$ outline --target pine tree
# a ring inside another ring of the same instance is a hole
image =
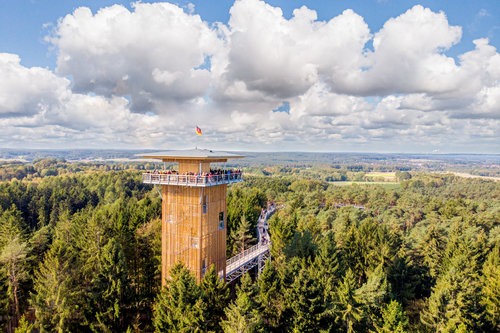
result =
[[[106,332],[117,332],[124,326],[123,319],[123,306],[129,296],[126,262],[125,257],[120,245],[112,237],[103,248],[99,263],[100,269],[98,274],[92,281],[93,285],[90,291],[91,316],[86,316],[90,326],[93,331]]]
[[[213,263],[208,270],[200,284],[200,287],[203,294],[203,298],[206,305],[207,306],[206,311],[205,331],[213,331],[220,332],[221,328],[220,324],[225,316],[224,310],[230,302],[231,298],[230,291],[227,284],[219,277],[215,269]]]
[[[99,273],[100,258],[104,247],[107,243],[109,238],[108,237],[109,220],[104,217],[102,212],[99,211],[83,212],[73,215],[72,224],[81,226],[75,228],[75,235],[74,239],[76,248],[79,253],[79,264],[82,268],[84,275],[84,279],[83,283],[88,287],[95,275]]]
[[[315,278],[318,282],[324,294],[324,300],[329,302],[333,299],[336,287],[339,285],[341,278],[340,254],[336,247],[335,236],[333,232],[327,232],[320,241],[319,247],[312,268],[312,272]]]
[[[255,288],[252,284],[250,276],[246,272],[241,279],[241,284],[237,288],[235,302],[229,305],[229,307],[225,309],[227,320],[222,321],[221,325],[225,333],[244,333],[263,332],[263,324],[258,311],[258,306],[255,300],[256,292]]]
[[[24,315],[23,315],[19,321],[19,326],[15,328],[15,333],[31,333],[34,325],[33,324],[29,324]]]
[[[393,300],[384,308],[382,313],[383,319],[383,327],[377,327],[377,332],[382,333],[406,333],[408,328],[408,319],[405,312],[402,307],[397,301]]]
[[[244,213],[245,206],[243,200],[243,193],[240,188],[236,188],[229,192],[227,198],[227,227],[228,233],[233,233],[237,228],[239,224]]]
[[[326,309],[326,304],[323,300],[324,296],[320,286],[315,280],[311,278],[309,270],[304,266],[295,277],[294,281],[286,291],[287,306],[292,310],[291,326],[291,330],[295,332],[317,332],[329,326],[323,315]]]
[[[274,261],[274,265],[276,268],[278,286],[278,297],[276,301],[276,305],[279,312],[278,325],[275,325],[277,332],[290,330],[293,325],[293,311],[290,306],[290,302],[287,297],[287,293],[293,283],[301,270],[308,266],[306,264],[306,260],[293,257],[288,262],[284,261],[280,262]]]
[[[252,279],[248,273],[246,273],[241,277],[240,284],[237,288],[240,292],[241,293],[247,294],[252,301],[255,306],[256,309],[258,304],[257,301],[257,295],[259,294],[258,285],[253,283]]]
[[[157,332],[203,332],[203,323],[205,319],[206,305],[203,300],[203,294],[200,288],[196,282],[196,278],[181,262],[177,262],[170,271],[170,279],[166,281],[166,285],[162,290],[155,304],[154,323]]]
[[[358,268],[362,279],[359,280],[359,284],[367,278],[367,272],[375,269],[380,263],[377,257],[385,253],[378,248],[377,239],[377,234],[382,226],[379,227],[371,218],[366,218],[356,230],[356,241],[354,245],[356,246],[356,252],[358,256]]]
[[[75,261],[70,249],[61,241],[57,241],[52,246],[45,259],[38,269],[35,273],[34,284],[34,293],[31,294],[31,303],[35,311],[36,321],[37,328],[42,332],[66,332],[74,330],[74,324],[78,323],[82,320],[78,304],[81,294],[79,290],[78,282],[76,272],[74,268]]]
[[[405,306],[409,304],[409,302],[415,298],[415,294],[414,294],[416,287],[419,283],[418,273],[410,256],[403,246],[398,253],[398,255],[389,269],[388,277],[391,285],[391,291],[392,297]]]
[[[64,211],[59,218],[59,220],[56,225],[54,229],[54,238],[58,239],[65,242],[67,244],[73,243],[75,235],[77,234],[75,226],[72,222],[71,217],[69,211]]]
[[[469,330],[481,330],[483,323],[483,316],[481,307],[479,303],[480,290],[480,286],[477,280],[477,273],[470,269],[468,260],[463,256],[458,256],[451,261],[447,272],[440,276],[429,299],[429,303],[428,308],[423,311],[421,315],[421,319],[424,324],[439,332],[444,331],[453,331],[458,329],[463,324]]]
[[[149,222],[139,226],[135,233],[131,249],[129,249],[130,256],[127,257],[129,264],[129,275],[135,296],[134,301],[136,311],[144,316],[152,317],[153,307],[153,301],[161,291],[161,219],[151,219]]]
[[[456,258],[454,257],[463,256],[468,262],[468,266],[472,271],[477,272],[481,269],[484,258],[486,244],[486,240],[483,233],[479,233],[475,227],[468,230],[464,230],[462,224],[458,223],[453,226],[453,227],[449,235],[449,239],[444,252],[441,271],[446,272],[451,263]],[[474,230],[474,235],[467,231]]]
[[[236,254],[244,252],[247,249],[254,243],[256,239],[251,235],[250,230],[251,225],[244,215],[241,219],[241,222],[236,232],[233,236],[234,242],[234,248],[233,253]]]
[[[25,223],[19,211],[14,204],[12,207],[4,212],[0,211],[0,251],[6,246],[15,238],[17,238],[21,241],[27,241],[28,228]]]
[[[432,278],[436,279],[441,269],[443,254],[444,254],[445,242],[441,233],[433,224],[428,229],[426,234],[422,240],[418,244],[421,254],[423,255],[425,264],[430,268],[430,274]]]
[[[284,219],[280,218],[276,213],[272,218],[268,220],[270,228],[269,230],[272,244],[271,249],[271,253],[273,260],[283,256],[284,252],[283,252],[286,247],[291,240],[293,236],[293,228],[290,227],[291,222],[287,224]]]
[[[369,275],[367,282],[355,291],[358,300],[363,306],[364,312],[369,324],[376,326],[379,320],[382,308],[389,295],[389,288],[387,280],[387,276],[383,269],[382,263]]]
[[[373,238],[373,250],[367,253],[367,257],[371,259],[368,265],[369,271],[372,271],[377,268],[380,264],[385,269],[391,265],[394,261],[401,246],[402,242],[400,233],[396,230],[390,230],[388,226],[384,224],[378,225],[374,222],[377,225],[376,232]]]
[[[48,249],[50,245],[51,237],[51,228],[47,226],[41,228],[33,233],[33,235],[29,241],[30,247],[32,250],[34,262],[33,264],[37,264],[43,260],[44,256]]]
[[[9,316],[9,306],[11,302],[11,293],[10,293],[6,270],[4,270],[0,269],[0,316],[2,316],[2,318],[8,318]],[[6,324],[8,323],[4,320],[3,319],[0,323],[0,329],[3,329]]]
[[[259,293],[258,298],[261,305],[260,313],[265,322],[271,327],[280,328],[283,321],[283,316],[285,309],[283,297],[280,286],[280,280],[274,266],[274,262],[267,260],[264,268],[259,277],[258,284],[259,282]]]
[[[144,331],[140,329],[141,323],[140,313],[139,315],[138,313],[131,323],[130,327],[129,325],[126,332],[127,333],[143,333]]]
[[[306,230],[305,232],[296,231],[291,242],[285,250],[285,254],[287,258],[297,257],[300,258],[306,258],[310,260],[314,260],[315,255],[317,247],[313,240],[310,232]]]
[[[30,277],[27,276],[27,261],[29,252],[28,235],[28,229],[19,211],[14,204],[10,209],[3,211],[0,205],[0,255],[4,254],[2,265],[0,268],[0,296],[6,296],[0,298],[0,315],[7,317],[11,317],[11,321],[15,323],[19,318],[16,310],[22,301],[19,297],[21,293],[21,284]],[[6,322],[3,320],[0,325]]]
[[[485,308],[485,312],[486,318],[491,325],[492,329],[493,329],[500,333],[500,244],[497,244],[490,253],[487,260],[484,265],[483,270],[482,282],[483,286],[481,298],[481,303]]]
[[[345,233],[345,237],[341,241],[342,256],[346,267],[350,268],[356,280],[356,285],[361,285],[365,272],[365,258],[363,255],[364,250],[360,244],[358,238],[358,234],[356,226],[350,226],[348,231]]]
[[[356,281],[352,270],[349,268],[346,273],[342,282],[337,289],[336,296],[337,299],[336,304],[337,305],[336,309],[338,313],[336,320],[341,321],[346,330],[347,333],[355,332],[354,325],[360,321],[361,321],[364,315],[363,305],[360,301],[359,297],[356,293]]]

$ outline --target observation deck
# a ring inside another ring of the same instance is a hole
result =
[[[241,173],[232,173],[221,175],[211,175],[207,176],[191,175],[167,174],[143,173],[143,183],[161,185],[177,185],[181,186],[204,187],[209,187],[224,184],[230,184],[244,181],[243,174]]]

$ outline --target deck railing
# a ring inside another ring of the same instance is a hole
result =
[[[243,177],[242,173],[232,173],[221,175],[200,176],[190,175],[168,174],[143,173],[143,183],[157,184],[176,185],[201,186],[209,186],[229,183],[243,181]]]

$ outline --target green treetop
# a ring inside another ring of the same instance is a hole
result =
[[[256,289],[252,284],[250,276],[246,272],[241,279],[241,284],[237,286],[236,299],[225,311],[226,312],[227,320],[222,321],[221,325],[225,333],[246,333],[263,332],[263,324],[259,314],[258,307],[255,297],[256,297]]]

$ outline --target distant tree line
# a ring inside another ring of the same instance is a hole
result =
[[[45,177],[69,174],[88,173],[103,171],[136,170],[148,170],[159,169],[164,166],[160,163],[141,162],[131,163],[84,163],[82,162],[70,163],[63,159],[46,158],[44,159],[36,159],[31,163],[13,162],[5,163],[0,163],[0,181],[10,180],[14,179],[21,180],[25,179],[29,181],[38,181]]]

